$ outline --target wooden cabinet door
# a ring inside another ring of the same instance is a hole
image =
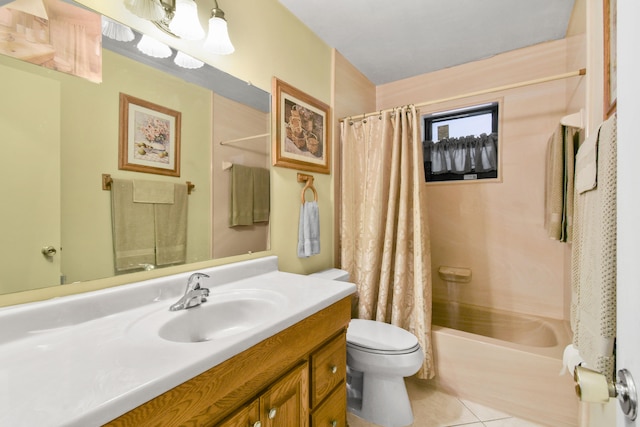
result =
[[[315,409],[311,417],[311,427],[346,427],[346,406],[347,402],[346,391],[346,387],[344,383],[342,383],[321,406]]]
[[[346,339],[345,334],[342,334],[311,355],[311,407],[314,411],[316,406],[326,398],[336,387],[346,379]]]
[[[217,425],[217,427],[260,427],[260,415],[259,400],[255,400],[237,411],[228,418]]]
[[[305,362],[292,370],[267,390],[260,398],[262,427],[308,427],[309,394],[308,363]]]

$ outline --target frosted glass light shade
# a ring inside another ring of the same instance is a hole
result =
[[[134,40],[135,37],[133,31],[128,27],[103,16],[102,17],[102,34],[107,37],[114,40],[118,41],[127,42]]]
[[[227,23],[224,19],[217,17],[212,17],[209,21],[209,29],[207,38],[204,44],[205,50],[218,55],[224,55],[233,53],[235,49],[229,37]]]
[[[124,3],[126,8],[131,12],[137,16],[141,18],[153,21],[161,20],[164,16],[164,10],[158,0],[125,0]]]
[[[199,22],[196,3],[192,0],[176,0],[176,7],[175,14],[170,23],[169,26],[170,31],[181,38],[188,40],[200,40],[204,38],[205,34],[204,30]]]
[[[137,47],[141,52],[149,56],[157,58],[168,58],[172,53],[171,48],[164,43],[160,42],[153,38],[143,34],[140,41],[138,42]]]
[[[180,51],[178,51],[174,59],[174,63],[179,66],[183,68],[192,69],[196,69],[201,68],[205,63],[184,53]]]

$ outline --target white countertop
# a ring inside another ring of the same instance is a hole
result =
[[[186,381],[355,292],[354,284],[277,271],[277,257],[267,257],[198,271],[211,275],[201,285],[212,290],[207,303],[215,301],[216,295],[243,289],[257,289],[273,291],[285,296],[279,309],[262,324],[246,332],[214,340],[195,343],[179,343],[166,340],[157,335],[157,322],[162,322],[181,312],[169,312],[168,307],[183,294],[186,283],[187,273],[89,293],[12,307],[0,311],[0,426],[24,427],[65,426],[100,426]]]

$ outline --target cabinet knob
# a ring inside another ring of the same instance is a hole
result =
[[[271,408],[269,411],[268,415],[269,419],[273,419],[275,418],[277,413],[277,409],[275,408]]]
[[[338,423],[337,420],[332,420],[330,423],[331,427],[337,427]]]
[[[336,365],[332,365],[330,369],[332,374],[338,373],[337,372],[338,369]]]
[[[262,421],[257,421],[250,427],[262,427],[261,422]]]

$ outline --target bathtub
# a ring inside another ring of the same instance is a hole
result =
[[[455,303],[433,302],[432,336],[436,374],[435,381],[438,387],[461,398],[470,400],[537,423],[554,427],[578,425],[578,400],[575,394],[572,375],[566,373],[562,375],[562,354],[565,346],[570,343],[570,330],[566,322],[558,320]]]

